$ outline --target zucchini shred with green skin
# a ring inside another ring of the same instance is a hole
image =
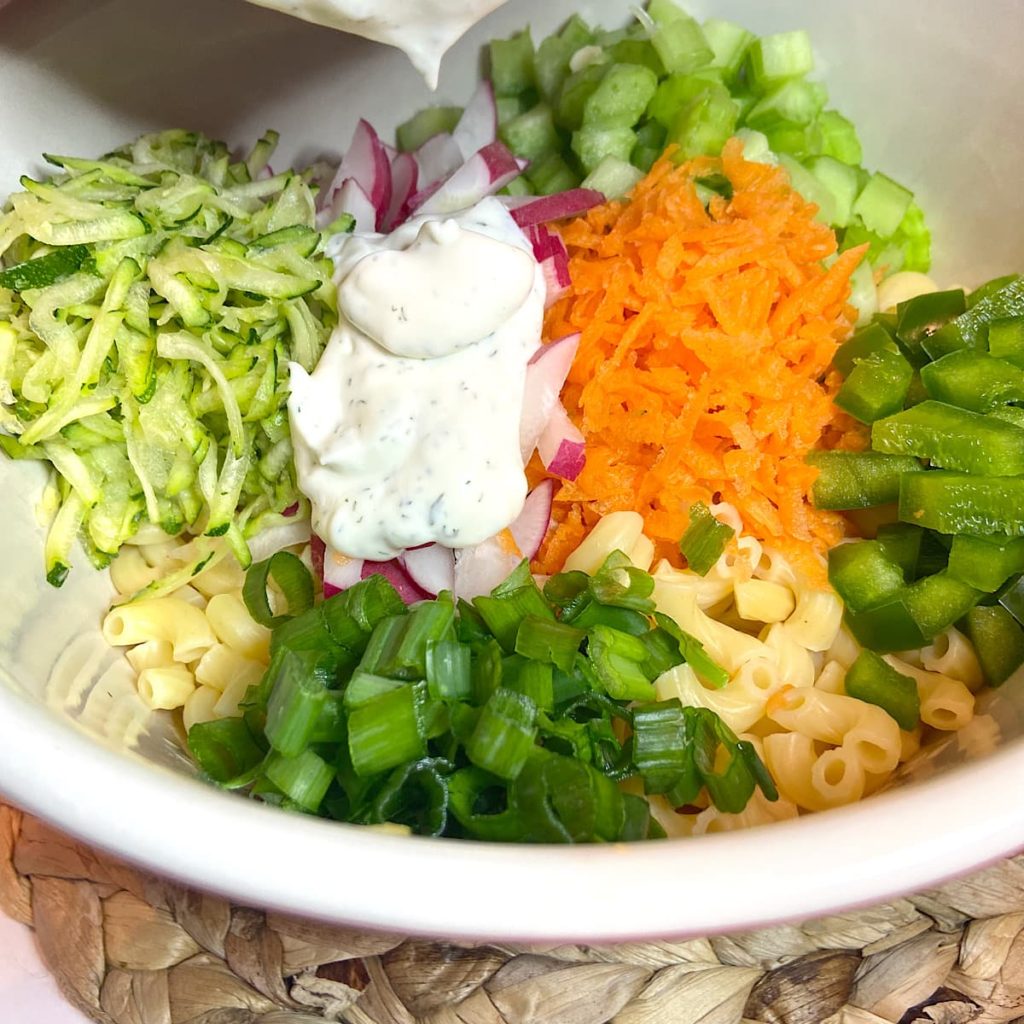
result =
[[[315,187],[311,172],[272,174],[267,165],[278,135],[268,131],[245,159],[234,160],[225,144],[176,130],[144,136],[99,160],[46,156],[61,172],[45,182],[25,177],[0,216],[0,446],[14,459],[38,459],[51,464],[59,503],[44,550],[47,579],[57,587],[65,580],[77,537],[95,566],[103,568],[147,521],[172,536],[185,532],[223,538],[244,566],[250,561],[246,538],[279,520],[283,511],[301,500],[295,481],[286,405],[289,360],[312,370],[338,317],[331,262],[323,253],[323,238],[316,228]]]

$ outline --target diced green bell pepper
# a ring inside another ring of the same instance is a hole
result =
[[[950,574],[970,585],[988,593],[996,592],[1013,575],[1024,571],[1024,538],[1003,539],[976,537],[964,534],[953,537],[948,564]]]
[[[975,649],[986,683],[994,688],[1000,686],[1016,672],[1024,662],[1024,630],[1019,623],[1006,609],[999,605],[976,607],[968,612],[965,621],[966,633]]]
[[[831,510],[846,510],[868,508],[896,501],[900,494],[901,480],[904,475],[923,472],[923,465],[913,457],[889,455],[875,452],[815,451],[808,454],[807,461],[819,469],[819,475],[813,486],[812,497],[817,508]]]
[[[1024,473],[1024,429],[1007,422],[935,401],[928,400],[874,423],[872,427],[872,446],[876,451],[897,455],[909,455],[928,459],[937,467],[986,476],[1014,476]]]
[[[882,603],[901,591],[905,583],[903,570],[889,556],[883,545],[878,540],[862,540],[838,545],[830,550],[828,556],[828,572],[831,585],[843,600],[847,608],[855,612],[865,610]]]
[[[903,408],[913,376],[913,368],[901,354],[881,349],[853,363],[855,364],[834,398],[835,404],[862,422],[871,423],[891,415]]]
[[[903,474],[900,481],[899,517],[902,521],[934,530],[943,534],[1004,535],[1014,538],[1024,536],[1024,478],[974,476],[961,473],[936,470],[927,472]]]
[[[880,707],[892,717],[903,730],[913,730],[920,721],[920,699],[916,682],[913,678],[897,671],[873,651],[866,650],[861,652],[845,675],[845,688],[848,695]]]
[[[1005,359],[1000,359],[986,353],[960,349],[922,367],[921,379],[929,394],[937,400],[978,412],[986,412],[1001,404],[1024,400],[1024,369]]]

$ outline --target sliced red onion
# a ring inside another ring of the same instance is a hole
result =
[[[545,468],[554,475],[566,480],[575,480],[583,469],[585,462],[584,439],[577,427],[571,422],[561,402],[557,402],[549,420],[537,443],[537,448]]]
[[[465,108],[451,135],[467,161],[473,154],[497,139],[497,110],[493,87],[489,80],[483,79]]]
[[[386,232],[392,230],[407,218],[411,199],[416,190],[419,177],[419,167],[412,153],[398,153],[391,162],[392,184],[391,203],[384,220],[382,227]]]
[[[528,494],[521,513],[509,528],[523,557],[533,559],[538,552],[551,523],[551,511],[554,492],[554,481],[545,480],[540,483]]]
[[[461,150],[450,133],[439,133],[426,141],[413,153],[419,169],[418,179],[426,186],[438,185],[456,171],[464,162]]]
[[[348,180],[355,180],[376,210],[376,218],[372,230],[379,229],[390,206],[392,187],[390,158],[385,147],[374,128],[364,119],[360,119],[353,134],[352,141],[342,160],[331,186],[332,192],[342,189]]]
[[[496,192],[520,173],[519,163],[510,151],[501,143],[495,142],[482,148],[457,170],[428,198],[417,206],[414,200],[413,209],[416,214],[446,214],[469,208],[488,196]]]
[[[310,524],[308,519],[294,520],[266,528],[248,540],[248,546],[254,562],[262,561],[281,550],[295,545],[304,544],[311,540]]]
[[[407,550],[399,559],[402,565],[415,584],[435,596],[443,590],[452,590],[454,583],[454,553],[451,549],[435,543]]]
[[[505,205],[509,208],[514,220],[521,228],[577,216],[606,201],[602,192],[591,189],[577,188],[548,196],[538,197],[504,197]]]
[[[543,346],[535,353],[527,367],[523,407],[520,425],[520,439],[523,462],[527,462],[545,430],[559,401],[559,395],[569,372],[579,344],[580,334],[574,334]]]
[[[477,596],[488,594],[515,569],[522,559],[523,555],[499,535],[491,538],[471,548],[460,549],[455,553],[454,596],[469,600]]]
[[[361,563],[360,579],[365,579],[376,574],[384,576],[395,588],[401,598],[408,604],[427,599],[433,596],[417,584],[396,558],[385,562],[367,561]]]
[[[332,201],[330,219],[335,219],[343,213],[351,214],[355,220],[355,231],[363,234],[372,233],[376,230],[378,211],[364,189],[354,179],[350,178],[344,182]]]

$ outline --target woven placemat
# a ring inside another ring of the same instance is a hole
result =
[[[474,945],[364,933],[247,908],[167,882],[98,853],[8,806],[0,805],[0,910],[34,928],[43,957],[67,998],[93,1020],[107,1024],[312,1024],[321,1020],[366,1024],[779,1024],[999,1024],[1024,1021],[1024,856],[1008,860],[968,878],[910,898],[796,925],[684,942],[631,943],[608,947]]]

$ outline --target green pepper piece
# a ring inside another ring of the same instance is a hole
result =
[[[988,477],[936,470],[923,473],[904,474],[900,480],[899,520],[947,534],[1004,535],[1011,537],[1024,536],[1024,479],[1017,477]]]
[[[916,572],[925,531],[909,524],[901,523],[885,524],[877,530],[876,539],[889,559],[900,567],[904,575],[904,579],[909,582],[916,578]]]
[[[994,294],[1020,278],[1020,274],[1011,274],[992,279],[971,292],[967,296],[967,306],[970,310],[980,301]]]
[[[938,400],[973,411],[984,412],[1007,402],[1024,400],[1024,370],[1007,360],[971,350],[961,350],[945,356],[921,368],[921,378],[930,396]]]
[[[863,422],[872,423],[894,413],[903,408],[913,375],[913,369],[909,362],[900,354],[881,349],[862,359],[855,360],[853,368],[834,398],[835,404]]]
[[[918,368],[928,362],[928,357],[922,346],[925,339],[966,310],[966,296],[960,288],[921,295],[897,304],[896,336],[911,363]]]
[[[845,622],[862,647],[881,652],[889,652],[915,649],[924,645],[925,639],[907,605],[904,591],[885,602],[862,612],[845,611]]]
[[[1014,617],[1003,607],[996,605],[987,607],[975,607],[968,612],[965,621],[966,633],[975,649],[986,683],[994,688],[1000,686],[1024,664],[1024,630]]]
[[[913,730],[920,721],[920,699],[916,682],[913,678],[897,671],[873,651],[863,650],[845,675],[845,688],[848,695],[880,707],[890,715],[903,730]]]
[[[1024,368],[1024,316],[997,318],[988,325],[988,346],[990,355],[1004,359],[1018,367]]]
[[[936,360],[951,352],[966,348],[978,351],[985,351],[988,327],[993,320],[1024,315],[1024,280],[1016,278],[972,304],[965,312],[923,340],[922,346],[931,359]]]
[[[872,425],[872,445],[874,450],[895,455],[909,455],[929,459],[932,464],[941,468],[988,476],[1014,476],[1024,473],[1024,429],[1007,422],[935,401],[925,401],[909,409],[878,421]]]
[[[898,354],[900,350],[892,334],[886,325],[876,317],[873,321],[859,330],[848,340],[838,347],[833,357],[833,366],[845,377],[849,375],[855,366],[856,361],[864,359],[882,350]]]
[[[918,580],[907,588],[904,597],[907,608],[926,640],[931,639],[959,619],[975,606],[982,595],[980,591],[944,571]]]
[[[990,593],[998,590],[1013,575],[1024,571],[1024,538],[1010,539],[985,538],[966,535],[960,535],[953,538],[948,564],[950,574],[975,588]]]
[[[882,544],[876,540],[866,540],[840,545],[829,551],[828,560],[829,581],[849,609],[855,612],[869,609],[892,597],[903,589],[905,581],[902,569],[889,558]]]
[[[819,475],[813,486],[813,498],[816,508],[828,510],[847,510],[867,508],[894,502],[899,498],[901,477],[905,474],[922,472],[924,467],[913,457],[889,455],[875,452],[822,451],[810,452],[806,461],[819,469]]]

